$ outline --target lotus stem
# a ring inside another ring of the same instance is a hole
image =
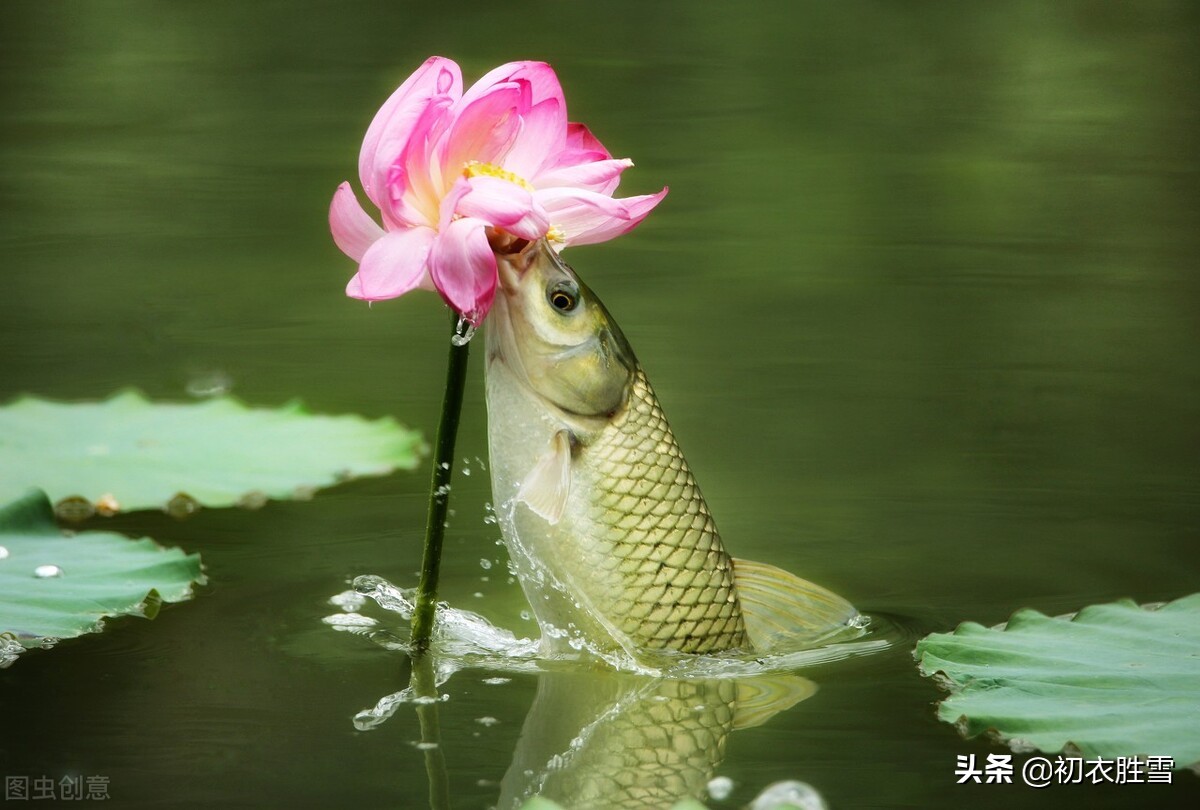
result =
[[[411,645],[414,655],[422,656],[429,648],[435,617],[441,556],[450,492],[450,486],[454,465],[454,451],[464,392],[469,351],[469,339],[474,327],[455,315],[448,360],[447,375],[441,415],[436,437],[422,565],[412,622]]]
[[[419,722],[429,788],[429,802],[431,810],[450,810],[449,781],[444,752],[441,747],[437,688],[433,658],[430,654],[420,654],[415,656],[412,662],[411,684],[414,694],[423,699],[417,703],[416,708]]]

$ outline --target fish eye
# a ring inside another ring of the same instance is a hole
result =
[[[574,286],[559,282],[551,286],[547,293],[547,299],[551,306],[561,312],[569,312],[575,309],[578,303],[578,292]]]

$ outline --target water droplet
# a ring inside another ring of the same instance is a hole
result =
[[[808,784],[793,779],[774,783],[766,787],[748,806],[748,810],[769,810],[780,806],[793,807],[799,810],[827,810],[827,806],[820,794]]]
[[[706,788],[709,797],[718,801],[723,801],[730,795],[734,786],[733,780],[728,777],[720,776],[712,779],[707,783]]]
[[[179,492],[170,499],[164,506],[164,511],[171,516],[178,519],[186,518],[198,511],[201,507],[198,501],[185,493]]]
[[[439,465],[441,469],[445,470],[449,470],[450,466],[449,462],[443,462]]]
[[[442,498],[448,495],[451,490],[451,486],[448,484],[443,484],[436,489],[434,493],[435,497]]]
[[[464,467],[461,472],[462,472],[462,475],[466,476],[470,476],[471,472],[470,468],[468,467]]]
[[[435,742],[414,742],[413,744],[416,749],[424,751],[437,749],[440,745]]]
[[[347,613],[356,611],[365,604],[366,598],[363,594],[356,591],[345,591],[329,598],[329,603],[340,608]]]
[[[490,677],[483,679],[482,683],[489,685],[503,685],[511,682],[511,678],[501,677]]]
[[[70,496],[57,502],[54,508],[56,516],[62,520],[72,522],[80,522],[89,518],[95,514],[95,506],[88,500],[80,496]]]
[[[355,578],[352,583],[356,592],[364,596],[373,596],[378,590],[381,585],[385,583],[383,579],[379,577],[370,575],[363,575]]]
[[[519,615],[522,620],[526,621],[530,621],[532,618],[532,616],[528,610],[522,610]]]
[[[260,509],[265,506],[268,500],[268,496],[263,492],[256,490],[252,490],[242,495],[238,502],[238,506],[246,509],[255,510]]]
[[[336,630],[352,632],[361,632],[366,628],[373,627],[378,624],[378,619],[351,612],[346,612],[324,617],[321,621]]]
[[[489,560],[485,558],[480,560],[480,567],[485,570],[491,570],[493,563]]]
[[[857,629],[866,629],[870,624],[870,617],[863,614],[857,614],[847,622],[849,627]]]
[[[481,598],[485,595],[481,592],[474,592],[473,597],[477,598]]]
[[[34,571],[34,576],[38,578],[52,578],[63,576],[63,571],[59,566],[51,564],[37,566]]]
[[[486,727],[496,726],[501,722],[497,718],[489,716],[483,716],[485,717],[476,718],[475,722]]]
[[[6,547],[0,546],[0,560],[3,560],[9,557],[9,552]]]
[[[460,317],[456,326],[456,332],[451,338],[452,345],[459,347],[465,346],[470,342],[477,330],[476,326],[470,323],[464,318]]]

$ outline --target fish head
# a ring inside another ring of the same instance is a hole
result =
[[[609,417],[625,405],[637,362],[622,332],[597,297],[544,239],[526,245],[518,252],[498,255],[499,290],[489,322],[488,363],[505,362],[537,397],[568,415],[583,417]]]

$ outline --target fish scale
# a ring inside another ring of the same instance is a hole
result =
[[[604,570],[620,576],[605,579],[620,584],[610,598],[607,612],[614,624],[640,646],[694,653],[713,652],[748,646],[744,621],[734,590],[732,560],[723,548],[713,520],[641,366],[636,367],[626,405],[591,441],[580,447],[576,458],[584,504],[583,514],[572,514],[576,497],[568,507],[567,522],[597,546],[595,557]]]

